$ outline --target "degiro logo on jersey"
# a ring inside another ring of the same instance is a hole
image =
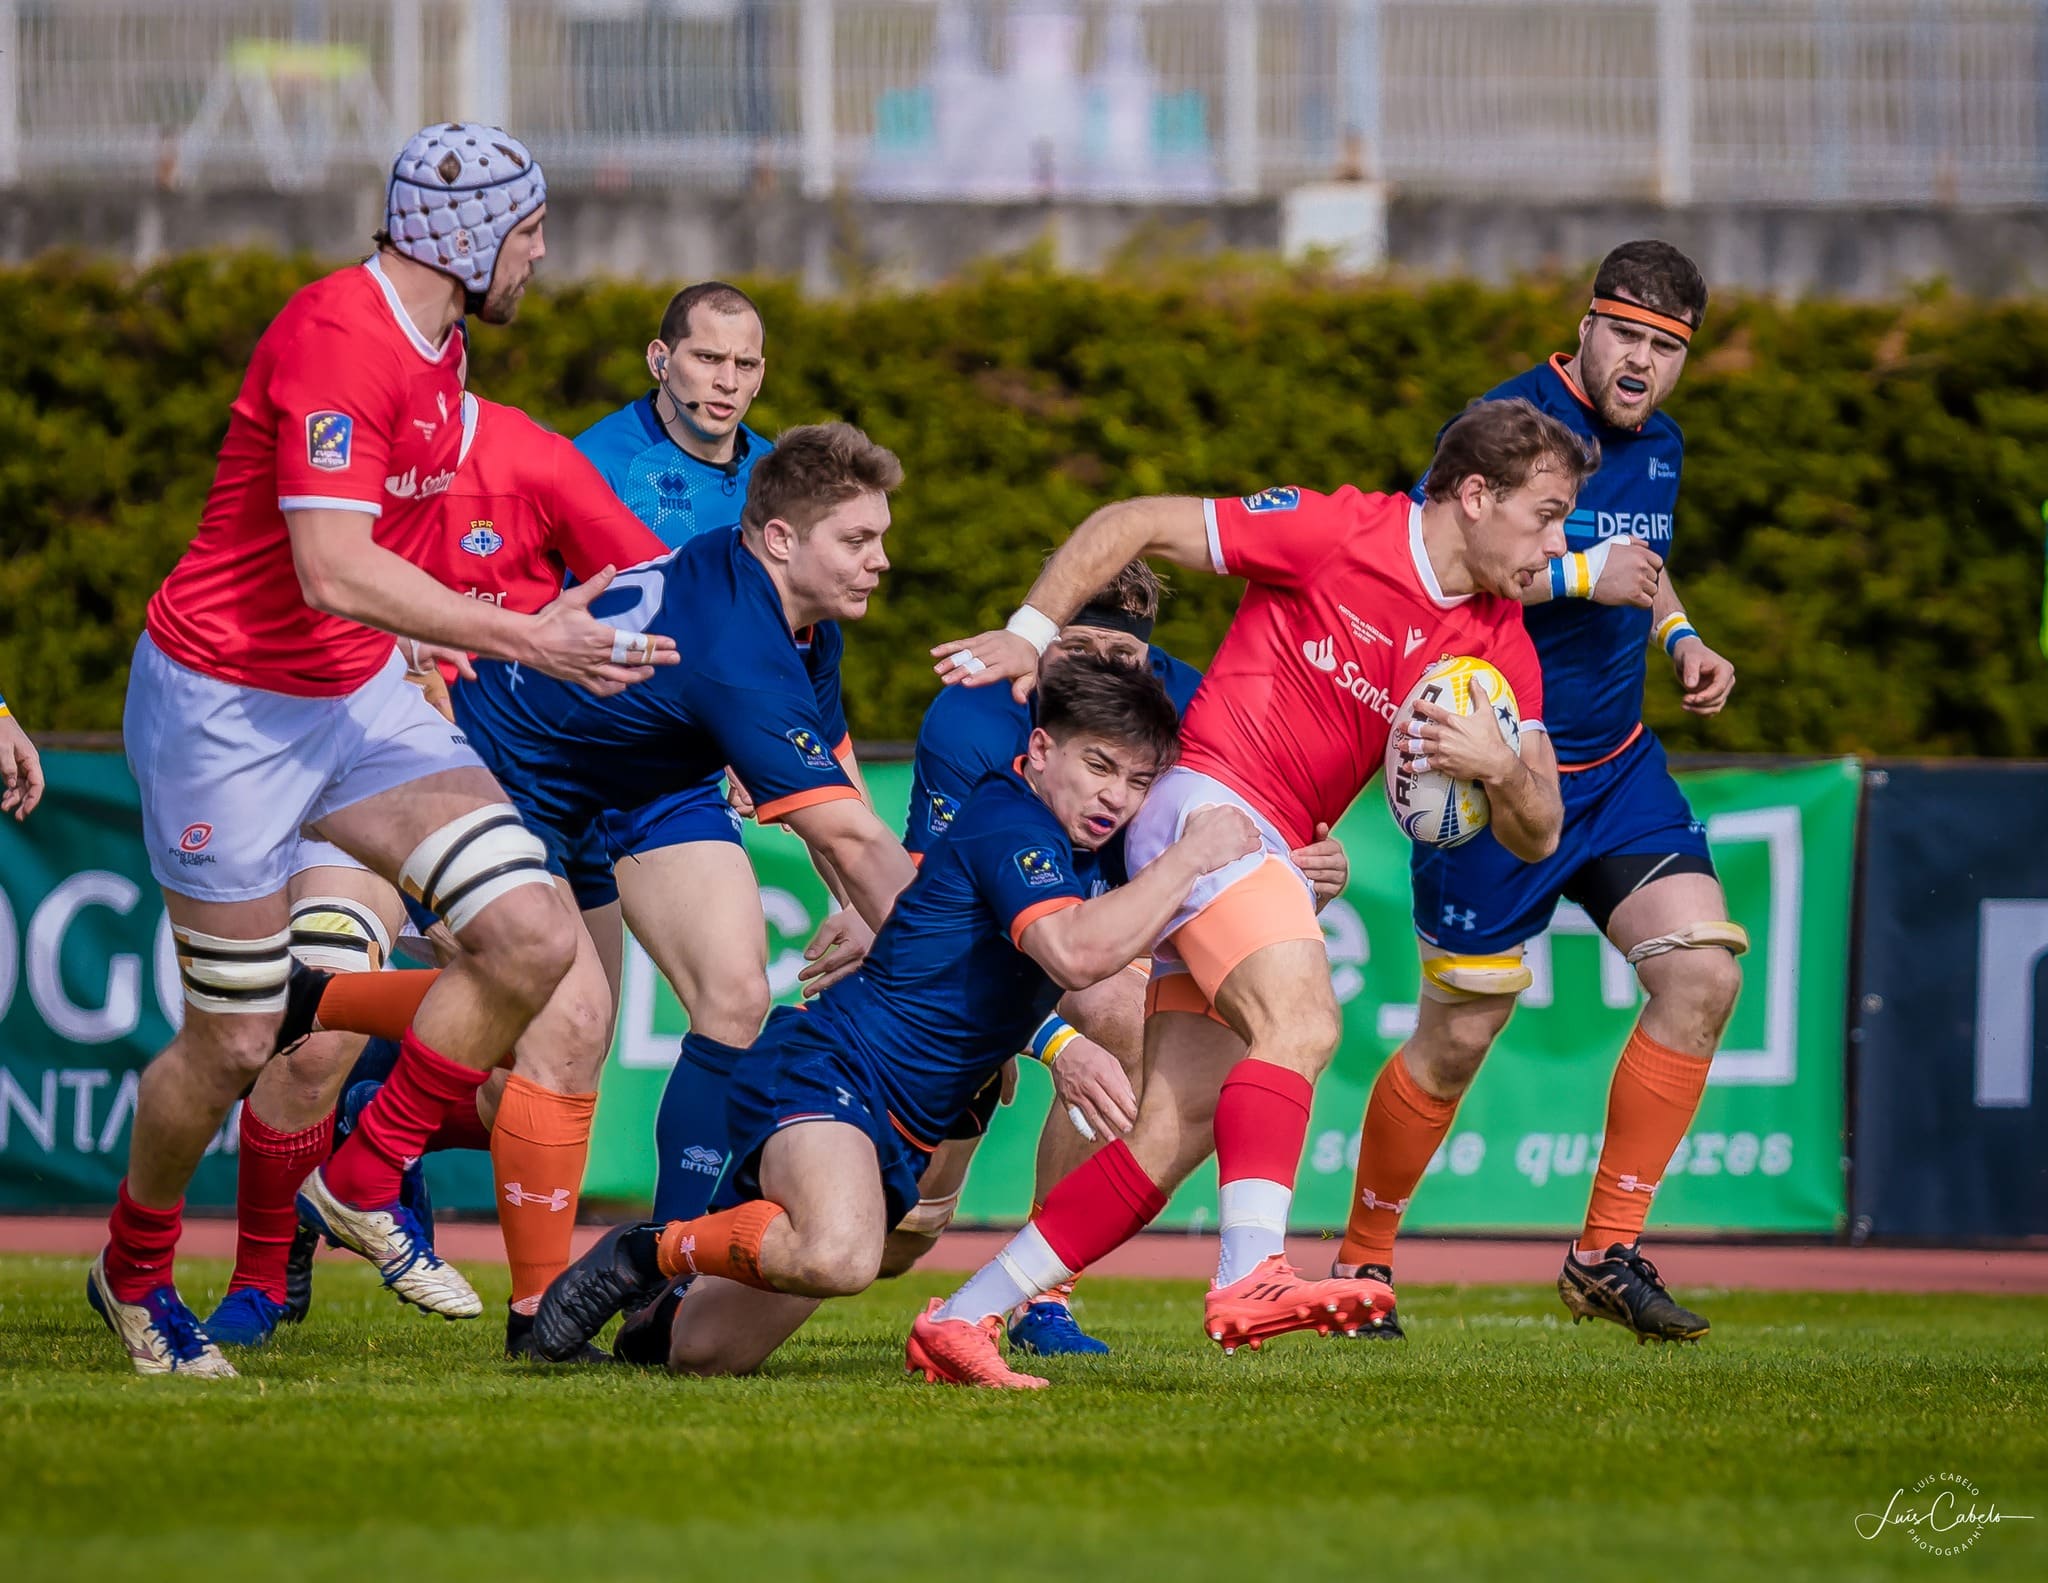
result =
[[[1601,511],[1596,514],[1596,532],[1600,538],[1609,538],[1625,535],[1648,541],[1669,541],[1672,535],[1673,515],[1666,513],[1615,512]]]

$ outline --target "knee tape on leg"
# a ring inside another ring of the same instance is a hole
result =
[[[441,917],[458,935],[495,899],[525,884],[552,884],[543,843],[522,824],[513,806],[503,803],[476,808],[424,839],[406,860],[400,873],[404,892]]]
[[[901,1232],[935,1238],[943,1232],[954,1217],[961,1194],[958,1189],[953,1194],[937,1198],[922,1198],[903,1218],[895,1229]]]
[[[1749,936],[1743,927],[1729,921],[1697,923],[1675,932],[1642,941],[1627,953],[1627,961],[1632,965],[1654,956],[1678,949],[1724,948],[1737,958],[1749,950]]]
[[[391,942],[383,924],[370,908],[347,897],[307,897],[292,906],[290,952],[303,965],[331,972],[377,971],[389,956]]]
[[[276,1012],[284,1009],[290,968],[291,932],[288,928],[268,937],[241,940],[218,937],[174,925],[172,931],[185,1000],[196,1009],[217,1014]]]
[[[1514,995],[1530,987],[1533,975],[1521,958],[1509,955],[1479,956],[1447,955],[1423,959],[1421,994],[1440,1003],[1457,1004],[1488,995]]]

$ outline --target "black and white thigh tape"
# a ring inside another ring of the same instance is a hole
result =
[[[348,897],[314,896],[301,899],[291,907],[290,951],[293,957],[306,966],[330,972],[377,971],[389,956],[391,941],[383,923],[369,906]]]
[[[422,841],[404,863],[401,872],[402,889],[416,901],[439,916],[458,935],[495,899],[525,884],[551,884],[544,845],[523,823],[510,803],[485,805],[451,822]]]
[[[236,940],[207,934],[173,925],[172,932],[186,1002],[197,1010],[218,1014],[277,1012],[284,1008],[290,968],[291,931],[286,929],[264,938]]]

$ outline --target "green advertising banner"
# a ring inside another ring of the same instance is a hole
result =
[[[118,756],[53,753],[44,758],[51,790],[26,826],[0,820],[0,1210],[107,1204],[120,1179],[139,1069],[169,1037],[181,1005],[168,928],[141,850],[134,788]],[[1735,918],[1752,933],[1743,995],[1696,1124],[1667,1173],[1656,1216],[1670,1228],[1831,1232],[1842,1215],[1842,1035],[1858,768],[1845,761],[1782,769],[1711,771],[1681,777],[1713,845]],[[1529,956],[1536,977],[1415,1197],[1415,1228],[1564,1230],[1578,1225],[1598,1152],[1608,1078],[1639,1003],[1633,974],[1576,909],[1566,907]],[[1406,849],[1371,791],[1341,829],[1354,863],[1351,888],[1323,913],[1346,1040],[1319,1088],[1294,1211],[1298,1227],[1343,1224],[1364,1098],[1379,1067],[1413,1024],[1418,968],[1409,920]],[[587,1188],[592,1197],[644,1201],[653,1177],[652,1118],[685,1022],[679,1004],[643,952],[630,947],[622,985],[619,1031],[603,1082]],[[1017,1104],[1001,1113],[981,1151],[961,1206],[966,1221],[1015,1222],[1029,1210],[1033,1149],[1051,1092],[1043,1071],[1027,1066]],[[776,996],[793,997],[802,948],[827,902],[798,842],[779,830],[747,832],[761,879]],[[489,1208],[492,1189],[482,1156],[434,1159],[436,1199],[449,1208]],[[234,1130],[225,1126],[189,1195],[195,1206],[232,1203]],[[1213,1173],[1204,1172],[1177,1194],[1165,1223],[1196,1228],[1213,1216]],[[878,805],[893,816],[908,800],[908,766],[876,765],[869,776]]]
[[[1680,776],[1711,841],[1735,919],[1751,931],[1744,992],[1697,1121],[1667,1172],[1656,1210],[1660,1225],[1697,1229],[1830,1232],[1844,1214],[1842,1038],[1859,769],[1849,760],[1784,769],[1711,771]],[[1608,1081],[1640,1002],[1633,971],[1569,904],[1529,952],[1535,977],[1417,1194],[1409,1222],[1418,1229],[1577,1229],[1599,1150]],[[1298,1227],[1338,1227],[1344,1223],[1364,1101],[1379,1067],[1413,1025],[1419,972],[1410,919],[1406,845],[1370,790],[1340,829],[1354,865],[1350,888],[1322,914],[1346,1035],[1334,1066],[1320,1083],[1293,1214]],[[653,1175],[651,1120],[686,1019],[644,953],[628,950],[619,1034],[603,1086],[587,1192],[644,1199]],[[1027,1065],[1017,1103],[1001,1114],[979,1154],[960,1208],[963,1222],[1015,1222],[1029,1212],[1033,1151],[1051,1094],[1043,1071]],[[781,831],[747,833],[762,885],[776,997],[793,998],[802,947],[828,904],[798,841]],[[1176,1194],[1163,1223],[1197,1228],[1214,1214],[1213,1168]],[[876,765],[868,773],[877,806],[892,816],[908,802],[908,766]]]

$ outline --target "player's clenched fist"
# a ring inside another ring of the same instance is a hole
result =
[[[518,657],[520,662],[601,697],[615,695],[633,683],[650,679],[655,666],[677,663],[680,658],[672,638],[659,634],[622,632],[590,616],[589,605],[612,582],[616,568],[607,565],[597,576],[567,591],[533,617],[527,633],[527,652]]]
[[[1631,536],[1621,536],[1608,540],[1604,562],[1589,594],[1593,602],[1607,605],[1649,608],[1654,600],[1660,583],[1663,561],[1646,543]]]
[[[1492,709],[1484,680],[1476,677],[1472,680],[1473,710],[1464,716],[1426,699],[1418,701],[1400,752],[1404,763],[1415,772],[1437,771],[1459,779],[1495,785],[1515,773],[1521,762],[1507,742]]]
[[[1257,829],[1244,810],[1225,804],[1209,804],[1196,809],[1188,819],[1175,846],[1194,865],[1198,873],[1207,873],[1260,850],[1261,840]]]

